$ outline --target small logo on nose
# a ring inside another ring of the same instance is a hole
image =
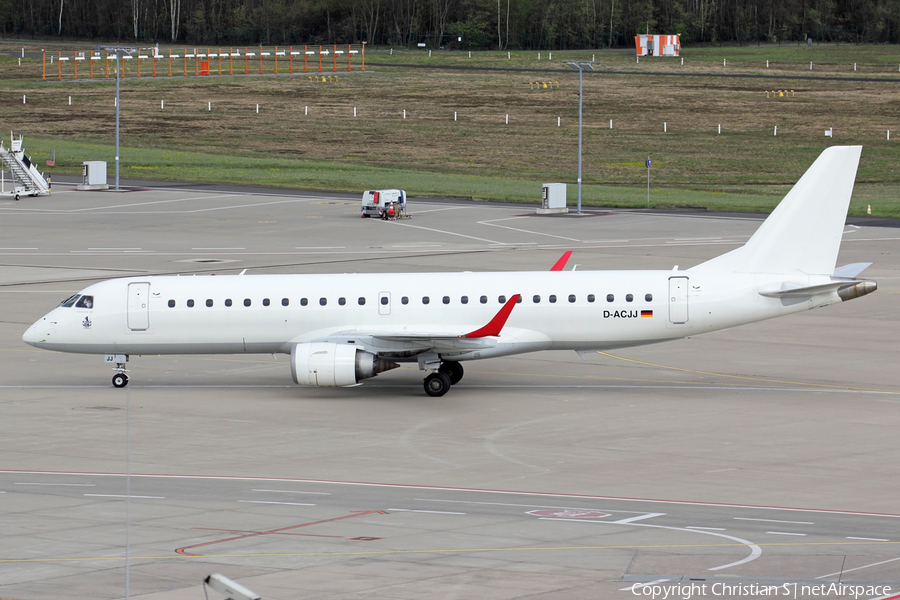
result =
[[[89,318],[87,317],[86,316],[82,323],[84,329],[90,329],[92,324]]]

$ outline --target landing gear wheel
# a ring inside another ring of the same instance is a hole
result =
[[[129,379],[127,375],[123,373],[118,373],[113,376],[112,381],[112,385],[116,388],[121,388],[125,387],[128,383]]]
[[[20,199],[20,198],[19,194],[15,194],[15,201],[19,201]]]
[[[426,394],[432,397],[439,397],[444,395],[451,387],[450,377],[446,374],[439,371],[431,374],[424,379],[424,387]]]
[[[439,372],[446,374],[449,378],[451,385],[456,385],[463,378],[464,372],[462,365],[458,362],[451,361],[447,361],[442,363],[439,369]]]

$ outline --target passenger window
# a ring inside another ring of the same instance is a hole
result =
[[[338,301],[338,303],[340,306],[344,306],[346,304],[346,300],[344,297],[340,297]]]
[[[174,308],[176,304],[175,300],[170,299],[168,302],[168,307],[170,308]]]
[[[63,301],[60,305],[60,307],[72,307],[75,303],[79,297],[79,294],[76,294],[72,296]]]
[[[587,297],[588,302],[591,303],[595,302],[595,295],[593,294],[589,294]]]
[[[608,300],[606,301],[610,303],[614,302],[615,298],[613,294],[608,294],[606,298]]]
[[[409,301],[408,297],[404,296],[401,299],[401,304],[406,305],[410,302]]]
[[[504,304],[506,301],[506,296],[504,295],[500,295],[498,298],[498,302],[502,304]]]
[[[480,303],[482,304],[486,304],[488,300],[487,296],[484,296],[484,295],[480,297]]]
[[[557,299],[556,295],[550,295],[549,298],[548,297],[550,303],[556,303]]]
[[[389,298],[386,296],[380,297],[380,301],[381,305],[387,305],[389,302]],[[364,304],[364,299],[361,298],[361,304]],[[404,304],[406,303],[404,300]]]
[[[322,306],[326,306],[327,304],[327,299],[323,297],[321,299],[320,297],[319,304]]]
[[[460,299],[461,304],[465,305],[466,304],[468,303],[468,296],[462,296]]]
[[[444,296],[442,299],[443,304],[447,305],[448,304],[450,303],[450,297],[448,296]]]
[[[212,307],[213,305],[214,304],[212,299],[207,299],[206,304],[207,307]]]
[[[358,299],[358,303],[361,307],[362,306],[366,304],[366,299],[363,297],[359,297]],[[384,298],[385,300],[388,298]]]
[[[517,304],[522,303],[522,297],[520,294],[516,302]]]
[[[193,299],[189,299],[188,301],[187,299],[187,306],[190,308],[194,307],[194,301]]]
[[[573,293],[568,296],[568,300],[571,304],[572,303],[576,302],[576,297]]]
[[[645,301],[648,302],[652,302],[653,298],[652,294],[649,294],[649,293],[645,295]]]
[[[540,303],[541,299],[540,295],[534,295],[533,298],[533,303],[537,304]]]
[[[283,298],[281,302],[282,304],[282,306],[289,306],[289,299],[287,298]]]
[[[233,303],[231,299],[226,299],[224,303],[226,307],[231,307]]]
[[[301,298],[300,302],[301,306],[307,306],[308,304],[308,299],[304,297],[305,298]]]
[[[84,308],[89,309],[93,308],[93,296],[84,295],[80,298],[76,304],[76,308]]]
[[[243,301],[244,306],[247,307],[251,306],[251,300],[248,298]]]
[[[429,304],[430,300],[431,299],[427,296],[426,296],[422,298],[422,303],[426,305]]]
[[[264,298],[262,302],[263,306],[269,306],[270,304],[270,299],[268,298]]]
[[[633,295],[633,294],[628,293],[625,298],[626,300],[626,302],[632,302],[634,298]]]

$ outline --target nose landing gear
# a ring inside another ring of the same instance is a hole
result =
[[[113,363],[116,365],[114,369],[116,373],[112,378],[112,385],[116,388],[122,388],[128,385],[129,379],[127,372],[126,365],[128,361],[128,355],[120,354],[106,354],[105,361],[108,365]]]

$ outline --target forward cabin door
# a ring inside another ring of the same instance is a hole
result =
[[[688,303],[688,293],[689,281],[688,277],[677,276],[669,278],[669,321],[673,324],[682,324],[687,323],[689,318]]]
[[[128,288],[127,321],[129,329],[136,331],[141,331],[149,329],[149,295],[150,283],[141,282],[143,283],[129,283]]]

